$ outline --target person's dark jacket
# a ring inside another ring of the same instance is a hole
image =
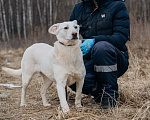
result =
[[[80,25],[80,33],[84,39],[96,38],[95,39],[96,42],[101,41],[107,41],[115,46],[119,49],[124,52],[127,51],[126,43],[129,39],[130,30],[129,27],[130,26],[129,17],[126,7],[123,1],[124,0],[81,0],[83,1],[77,4],[76,4],[70,17],[70,21],[75,20],[77,20],[79,25]]]

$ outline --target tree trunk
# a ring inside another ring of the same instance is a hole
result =
[[[52,20],[53,16],[53,7],[52,0],[50,0],[50,25],[54,24],[53,23],[53,18]]]
[[[43,8],[44,6],[43,11],[43,22],[45,26],[46,24],[46,5],[47,1],[45,0],[43,0]]]
[[[32,4],[30,0],[27,0],[27,4],[28,12],[28,21],[30,22],[28,22],[30,26],[30,28],[29,26],[31,34],[33,37],[33,29],[32,16]]]
[[[143,14],[144,18],[144,24],[145,30],[147,27],[146,22],[147,24],[147,18],[146,5],[146,1],[144,0],[142,0],[143,4],[143,12],[144,16]]]
[[[7,26],[6,16],[4,7],[4,3],[3,0],[1,0],[2,10],[3,16],[2,14],[4,23],[5,32],[8,42],[10,40],[9,37]],[[3,37],[4,37],[4,36],[3,35]]]
[[[1,24],[0,29],[2,31],[0,31],[2,35],[2,40],[5,41],[5,34],[4,25],[2,17],[2,9],[1,11],[2,7],[1,2],[0,0],[0,24],[1,22],[0,26]]]
[[[16,6],[17,18],[17,29],[19,38],[21,41],[21,36],[20,29],[21,31],[20,27],[21,28],[20,24],[19,11],[19,5],[18,0],[16,0]]]
[[[14,39],[14,30],[13,17],[13,11],[11,3],[11,0],[9,0],[9,7],[10,19],[10,27],[12,36]]]
[[[40,18],[41,28],[43,28],[43,20],[42,19],[40,6],[39,0],[37,0],[37,4],[39,16]]]
[[[58,9],[58,0],[54,1],[56,2],[55,5],[55,10],[54,15],[53,18],[54,16],[54,21],[57,22],[57,17],[58,11],[57,7]]]
[[[24,27],[23,33],[24,31],[24,36],[25,42],[27,40],[26,29],[26,15],[25,4],[24,0],[22,0],[23,13],[23,29]]]

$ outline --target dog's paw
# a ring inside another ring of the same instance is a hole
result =
[[[42,105],[45,107],[51,106],[51,104],[47,103]]]
[[[79,103],[75,105],[77,108],[81,108],[83,106]]]
[[[27,104],[25,103],[21,103],[20,106],[23,107],[27,107]]]
[[[70,109],[62,109],[63,113],[68,114],[70,111]]]

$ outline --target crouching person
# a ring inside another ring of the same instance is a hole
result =
[[[77,20],[80,27],[80,33],[83,38],[81,48],[83,54],[84,62],[86,69],[86,74],[83,88],[82,93],[87,95],[91,94],[94,98],[93,100],[97,103],[101,103],[101,108],[106,109],[110,107],[116,107],[116,101],[119,96],[118,89],[117,79],[121,76],[127,71],[129,63],[128,61],[129,57],[127,48],[125,44],[129,39],[129,32],[130,34],[129,25],[130,27],[129,16],[126,7],[123,0],[82,0],[82,2],[76,4],[70,17],[70,20]],[[75,91],[76,89],[76,84],[69,86]]]

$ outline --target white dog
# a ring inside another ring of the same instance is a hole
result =
[[[33,45],[26,49],[23,56],[21,63],[21,69],[17,70],[14,70],[9,68],[3,67],[2,69],[12,76],[22,76],[22,85],[21,102],[21,106],[26,106],[26,90],[34,73],[39,72],[43,78],[43,85],[41,89],[41,96],[43,101],[43,105],[45,106],[49,106],[48,102],[47,102],[45,94],[48,87],[51,86],[54,81],[56,81],[56,85],[59,98],[62,109],[65,113],[70,111],[66,99],[65,86],[67,85],[71,85],[76,82],[76,94],[75,103],[76,107],[82,107],[81,104],[81,94],[84,81],[85,73],[85,69],[83,61],[82,53],[80,49],[81,42],[79,39],[79,25],[78,27],[77,22],[76,20],[71,22],[66,22],[55,24],[48,29],[49,33],[56,35],[58,41],[55,42],[53,47],[47,44],[42,43],[38,43]]]

